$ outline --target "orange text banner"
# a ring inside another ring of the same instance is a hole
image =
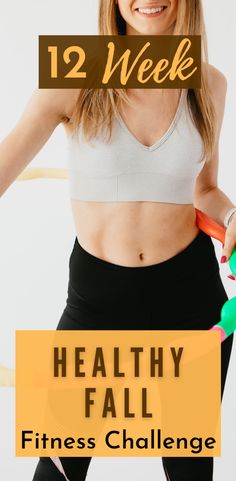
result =
[[[200,456],[220,456],[220,410],[221,406],[220,385],[220,366],[221,346],[219,331],[95,330],[59,331],[16,331],[16,456]]]

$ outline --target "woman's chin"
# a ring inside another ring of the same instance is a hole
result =
[[[137,30],[132,28],[132,30],[127,29],[127,35],[144,35],[148,36],[155,35],[163,35],[167,34],[166,30],[158,28],[150,28],[150,26],[147,26],[147,28],[137,29]],[[171,33],[172,32],[168,33],[171,34]]]

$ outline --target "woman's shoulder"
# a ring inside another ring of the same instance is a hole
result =
[[[221,92],[227,89],[227,79],[224,73],[213,65],[206,62],[203,62],[202,67],[202,73],[207,75],[207,76],[209,80],[209,86],[211,89],[213,93],[217,91],[221,91]]]
[[[44,108],[44,111],[51,115],[56,116],[60,118],[62,122],[67,122],[71,117],[79,95],[81,89],[65,89],[45,88],[47,89],[36,88],[33,93],[33,97],[34,101],[39,105]]]

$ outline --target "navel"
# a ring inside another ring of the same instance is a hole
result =
[[[140,260],[143,260],[144,259],[144,255],[145,254],[141,253],[139,255]]]

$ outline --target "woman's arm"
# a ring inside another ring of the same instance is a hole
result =
[[[65,122],[70,118],[78,91],[74,89],[36,89],[33,93],[26,106],[22,115],[15,126],[7,136],[0,142],[0,198],[1,196],[41,149],[50,137],[58,124]]]
[[[224,220],[226,214],[234,205],[224,192],[219,189],[217,180],[218,178],[219,152],[219,141],[221,129],[223,121],[227,88],[227,81],[224,75],[217,69],[209,64],[209,77],[212,94],[217,116],[217,140],[215,152],[209,162],[205,164],[196,181],[195,189],[194,206],[205,213],[223,226]],[[227,229],[227,234],[225,238],[225,245],[222,253],[225,258],[225,260],[229,258],[236,241],[236,215],[234,215],[235,219],[231,222],[232,226]]]
[[[195,191],[194,204],[198,209],[203,211],[217,222],[223,225],[225,214],[234,205],[226,195],[219,189],[218,184],[219,147],[219,141],[221,129],[223,121],[227,88],[227,81],[224,75],[217,69],[209,64],[209,78],[215,107],[217,116],[217,139],[215,152],[209,162],[206,163],[196,180]]]

